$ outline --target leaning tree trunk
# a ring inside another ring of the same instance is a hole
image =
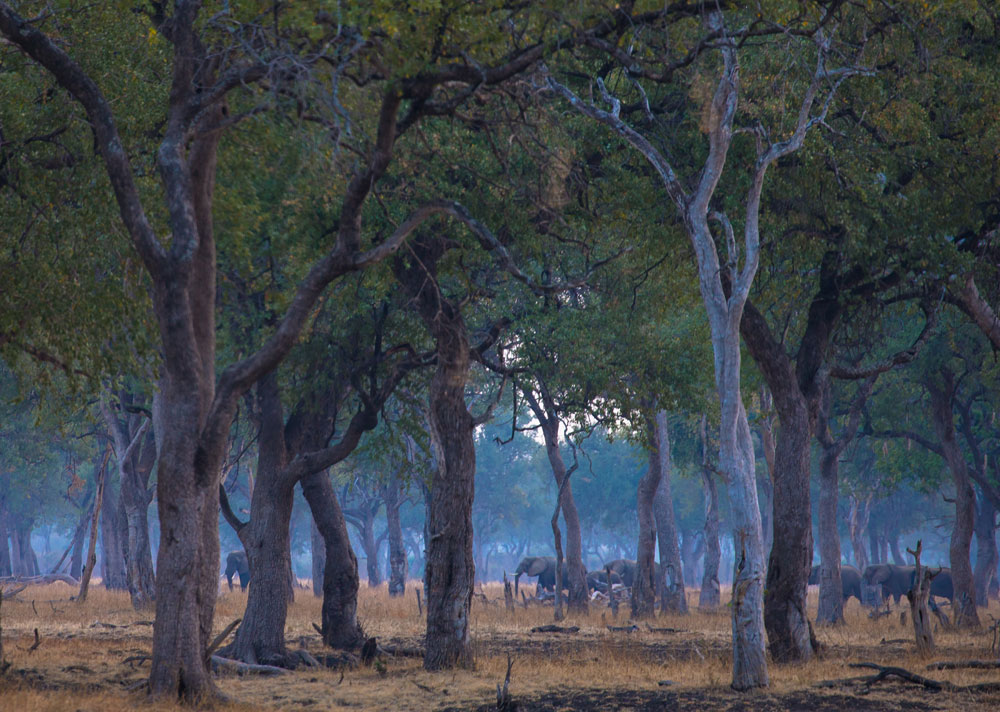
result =
[[[704,544],[705,549],[703,571],[698,608],[703,611],[714,611],[719,607],[721,600],[719,573],[721,554],[719,531],[719,516],[717,487],[708,461],[707,416],[702,415],[700,422],[700,436],[702,448],[702,458],[701,475],[703,487],[705,507]]]
[[[989,498],[981,494],[978,499],[978,506],[976,512],[975,530],[977,549],[974,576],[977,603],[985,607],[989,602],[989,595],[997,576],[997,568],[1000,561],[996,540],[996,510]]]
[[[684,614],[688,612],[685,588],[685,580],[678,541],[678,534],[674,513],[671,487],[672,467],[669,434],[664,410],[656,414],[654,422],[649,423],[655,449],[650,452],[650,468],[656,466],[660,472],[659,483],[653,496],[652,506],[659,551],[660,575],[657,585],[660,591],[661,613]]]
[[[325,544],[323,574],[322,635],[324,643],[336,649],[352,650],[363,642],[360,628],[357,621],[357,602],[359,583],[357,560],[351,547],[346,522],[327,473],[323,471],[307,475],[299,482],[311,511],[317,528]]]
[[[579,516],[572,490],[572,483],[568,482],[562,487],[563,481],[568,475],[556,437],[546,441],[546,450],[555,479],[557,488],[561,491],[560,507],[565,529],[566,556],[565,563],[565,571],[568,581],[564,582],[569,590],[567,602],[569,612],[586,613],[588,609],[588,601],[585,568],[582,563],[582,534]],[[557,433],[558,420],[555,427]]]
[[[404,544],[399,512],[402,498],[401,485],[398,473],[393,475],[389,483],[385,486],[383,496],[386,513],[389,555],[389,566],[390,570],[388,590],[391,597],[403,596],[405,592],[405,583],[407,575],[407,558]]]
[[[954,590],[954,624],[960,627],[978,628],[980,624],[976,607],[976,593],[970,556],[971,544],[975,519],[975,494],[970,479],[965,459],[957,440],[954,425],[953,403],[955,387],[953,375],[947,368],[940,370],[941,384],[928,381],[925,385],[930,395],[933,425],[941,446],[943,456],[952,474],[956,490],[955,501],[955,514],[949,550]]]

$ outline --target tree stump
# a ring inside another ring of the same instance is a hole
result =
[[[503,575],[505,608],[509,612],[514,612],[514,602],[512,588],[505,571]]]
[[[612,613],[613,619],[617,619],[618,609],[618,602],[615,593],[614,587],[612,583],[612,571],[609,565],[606,569],[606,573],[608,584],[609,605]]]
[[[930,655],[934,650],[933,630],[928,610],[928,602],[930,594],[930,586],[933,575],[928,568],[921,566],[920,557],[922,550],[922,541],[918,540],[916,550],[906,549],[915,559],[915,569],[912,588],[907,592],[914,629],[917,652],[922,655]]]

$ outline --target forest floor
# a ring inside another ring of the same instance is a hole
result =
[[[501,585],[489,584],[473,601],[472,634],[476,655],[476,670],[430,674],[416,657],[384,657],[373,666],[348,669],[304,669],[276,677],[223,675],[217,680],[232,712],[275,710],[495,710],[497,683],[504,682],[508,655],[514,660],[509,691],[519,710],[704,710],[899,711],[1000,709],[1000,692],[951,689],[937,691],[891,678],[867,686],[861,679],[876,672],[849,667],[849,663],[866,662],[899,667],[958,688],[1000,682],[1000,669],[928,671],[928,663],[940,660],[998,659],[988,628],[1000,614],[996,601],[989,611],[980,608],[983,630],[963,633],[937,630],[937,653],[929,660],[915,655],[911,625],[900,623],[899,609],[875,621],[853,600],[847,605],[847,626],[816,629],[824,650],[819,658],[807,664],[772,666],[770,689],[742,694],[730,690],[730,620],[725,605],[718,614],[660,617],[631,631],[609,631],[608,625],[628,626],[628,607],[623,605],[616,621],[604,605],[593,607],[589,616],[570,617],[559,625],[580,627],[574,633],[532,633],[531,628],[553,623],[551,606],[518,606],[512,614],[504,609]],[[58,583],[28,588],[2,604],[3,652],[11,667],[0,679],[0,710],[23,712],[117,712],[139,708],[158,712],[178,709],[175,705],[146,703],[141,688],[148,671],[152,613],[134,613],[125,594],[107,592],[95,585],[84,605],[68,600],[76,591]],[[360,591],[359,616],[368,635],[376,636],[383,647],[420,648],[423,623],[411,581],[404,599],[389,599],[385,586]],[[287,638],[290,649],[305,648],[318,658],[326,654],[313,625],[320,621],[320,600],[302,588],[288,615]],[[245,593],[222,591],[215,620],[219,631],[243,613]],[[689,602],[694,610],[698,592],[689,592]],[[809,602],[815,611],[816,589],[812,588]]]

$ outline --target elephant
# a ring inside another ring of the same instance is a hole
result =
[[[897,605],[913,586],[913,579],[915,572],[915,566],[898,566],[886,564],[880,564],[867,567],[864,574],[865,582],[871,585],[883,584],[884,598],[892,595]],[[931,581],[930,598],[940,597],[953,602],[954,594],[953,582],[950,568],[942,567],[935,574],[933,568],[929,567],[934,575]]]
[[[250,580],[250,572],[248,560],[245,551],[239,550],[228,553],[226,560],[226,567],[225,574],[227,578],[230,592],[233,590],[233,576],[238,573],[240,581],[241,590],[245,591]]]
[[[848,565],[841,565],[842,597],[845,604],[852,596],[862,603],[861,589],[862,572],[854,566]],[[819,585],[819,566],[813,566],[808,581],[809,585]]]
[[[607,571],[602,569],[588,572],[586,576],[588,591],[592,592],[595,590],[607,591]],[[611,576],[611,581],[612,585],[621,584],[622,580],[618,574],[612,571]]]
[[[524,557],[518,565],[514,573],[515,597],[519,592],[518,588],[520,575],[525,575],[538,578],[538,584],[543,590],[554,591],[556,576],[556,563],[554,557]]]
[[[607,563],[606,568],[610,567],[612,571],[620,576],[624,585],[628,588],[632,588],[638,569],[637,561],[622,559],[618,559]],[[654,561],[654,576],[657,582],[660,580],[660,564]]]
[[[883,601],[891,595],[894,600],[897,605],[910,589],[915,569],[911,566],[899,566],[891,564],[877,564],[866,567],[863,574],[863,580],[866,585],[873,586],[881,585]]]

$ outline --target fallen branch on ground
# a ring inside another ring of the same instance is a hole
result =
[[[27,588],[29,584],[25,584],[13,589],[4,589],[2,592],[3,597],[9,600],[16,596],[19,593]]]
[[[212,642],[207,649],[205,655],[206,659],[214,657],[213,654],[221,645],[233,630],[238,626],[242,619],[236,619],[227,626]]]
[[[607,627],[609,631],[616,632],[633,632],[639,630],[638,626],[633,624],[628,626],[614,626],[608,625]]]
[[[0,584],[7,583],[13,583],[15,584],[22,583],[26,585],[39,585],[57,582],[63,582],[75,587],[79,585],[79,581],[73,577],[65,574],[45,574],[47,575],[31,576],[27,577],[23,576],[13,576],[0,578]]]
[[[928,670],[937,669],[935,670],[956,669],[995,669],[1000,668],[1000,660],[968,660],[964,661],[940,661],[927,665]]]
[[[225,671],[234,672],[240,675],[253,674],[265,676],[274,676],[288,674],[289,670],[280,667],[269,665],[252,664],[226,658],[216,655],[212,655],[210,659],[212,667],[215,672]]]
[[[577,626],[563,627],[549,624],[532,628],[530,632],[535,633],[577,633],[581,629]]]
[[[646,627],[649,632],[658,633],[675,633],[684,632],[680,629],[668,627],[653,627],[648,624],[647,623]]]

